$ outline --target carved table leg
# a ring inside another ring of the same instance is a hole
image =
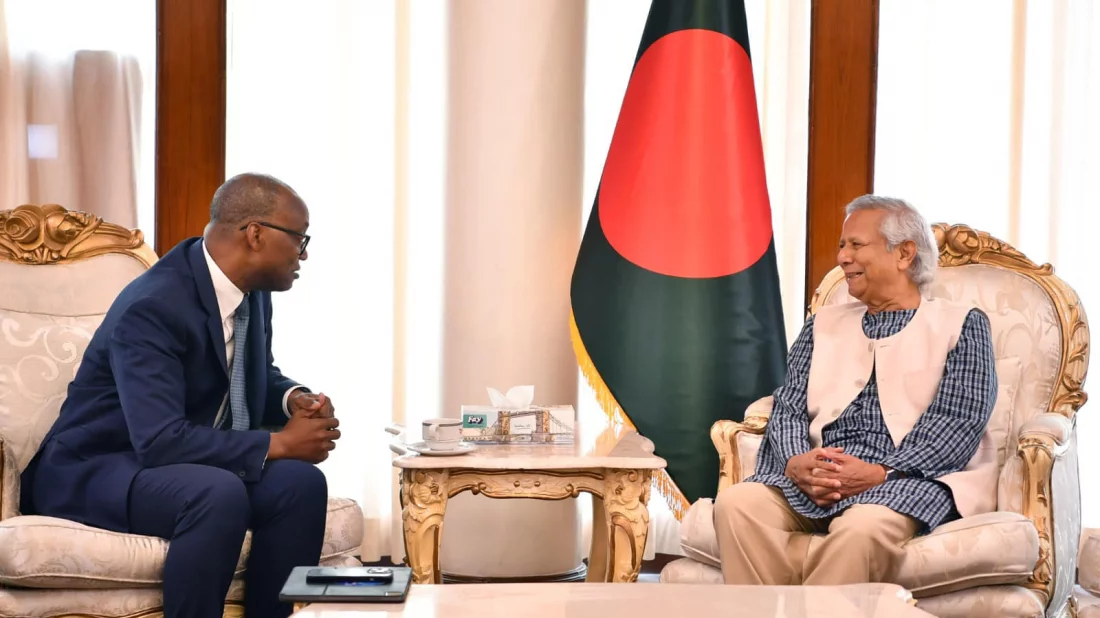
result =
[[[592,519],[591,542],[586,582],[604,582],[609,581],[608,560],[608,554],[609,548],[607,518],[606,511],[603,499],[596,495],[592,495]]]
[[[636,582],[640,570],[648,532],[649,516],[647,505],[649,497],[652,471],[646,470],[613,470],[606,470],[604,495],[605,521],[609,541],[608,548],[610,563],[608,570],[611,582]]]
[[[403,533],[408,564],[412,570],[413,584],[442,583],[439,559],[442,528],[448,493],[448,472],[443,470],[407,469],[402,472],[401,484]]]

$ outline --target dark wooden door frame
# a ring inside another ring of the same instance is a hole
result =
[[[813,0],[811,10],[810,80],[806,247],[806,306],[823,277],[835,266],[836,249],[844,217],[842,207],[856,197],[873,191],[878,42],[879,0]]]
[[[226,0],[157,0],[157,45],[155,179],[155,250],[161,255],[185,238],[201,234],[208,220],[210,199],[225,177],[226,93]]]

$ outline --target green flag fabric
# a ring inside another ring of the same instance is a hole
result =
[[[738,0],[653,0],[591,212],[580,247],[571,282],[572,338],[579,364],[605,412],[648,437],[669,466],[656,482],[679,518],[694,500],[716,493],[719,461],[709,437],[710,426],[719,419],[741,420],[747,405],[778,387],[785,376],[786,343],[744,4]]]

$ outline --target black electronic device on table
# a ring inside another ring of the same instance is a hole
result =
[[[310,567],[295,567],[280,593],[280,601],[301,603],[308,602],[367,602],[400,603],[406,600],[411,581],[411,569],[407,567]]]

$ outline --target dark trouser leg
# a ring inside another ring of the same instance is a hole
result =
[[[327,484],[323,473],[312,464],[294,460],[267,461],[260,481],[247,486],[251,504],[252,545],[245,576],[246,618],[279,618],[291,615],[292,604],[278,602],[278,595],[293,568],[319,564],[327,514]]]
[[[233,576],[251,514],[246,486],[236,475],[223,469],[193,464],[178,464],[143,470],[135,477],[130,489],[128,509],[131,529],[134,533],[164,538],[170,541],[163,574],[164,618],[208,618],[221,616],[223,604]]]

